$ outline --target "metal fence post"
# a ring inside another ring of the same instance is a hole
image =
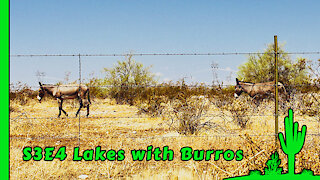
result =
[[[81,56],[79,53],[78,57],[79,67],[79,92],[81,88]],[[81,132],[80,123],[81,117],[81,113],[79,110],[79,127],[78,140],[79,148],[80,146],[80,140]]]
[[[275,35],[274,38],[274,47],[275,63],[275,145],[277,149],[278,147],[278,131],[279,133],[278,126],[278,111],[279,107],[278,100],[279,102],[278,91],[278,48],[277,35]]]

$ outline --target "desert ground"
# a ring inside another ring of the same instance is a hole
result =
[[[194,135],[186,135],[180,134],[169,126],[169,122],[159,116],[152,116],[139,113],[137,106],[119,105],[109,99],[94,99],[90,108],[90,117],[85,117],[85,108],[81,112],[81,118],[74,118],[78,105],[76,101],[70,100],[64,103],[64,109],[68,112],[69,117],[62,115],[58,119],[58,106],[56,101],[48,99],[40,103],[35,98],[22,105],[15,101],[10,101],[10,107],[14,108],[10,114],[10,179],[145,179],[220,179],[248,174],[249,170],[262,170],[266,167],[265,163],[276,148],[275,144],[273,106],[272,102],[261,104],[258,109],[259,114],[250,116],[249,123],[246,128],[240,128],[225,111],[221,116],[221,110],[211,104],[203,120],[213,122],[215,126],[205,129]],[[295,121],[299,122],[299,129],[303,125],[307,125],[307,135],[304,147],[300,153],[296,155],[296,173],[305,168],[313,170],[315,174],[320,175],[319,118],[298,114],[295,117]],[[230,149],[234,151],[243,149],[243,158],[240,162],[235,160],[229,161],[222,159],[216,161],[197,161],[191,160],[183,162],[180,158],[180,149],[187,146],[200,150],[225,150]],[[117,151],[121,149],[125,150],[125,159],[121,161],[72,161],[73,148],[79,146],[81,151],[94,148],[99,145],[104,150],[112,149]],[[25,146],[54,147],[58,148],[65,146],[67,151],[67,157],[63,162],[56,158],[52,161],[23,161],[23,150]],[[173,161],[157,161],[153,160],[133,161],[130,154],[132,149],[145,149],[150,145],[157,147],[167,146],[175,152]],[[287,158],[280,149],[281,166],[287,172]],[[283,120],[286,115],[285,111],[279,116],[279,127],[281,133],[284,129]]]

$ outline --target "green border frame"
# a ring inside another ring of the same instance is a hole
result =
[[[9,16],[10,11],[9,8],[9,0],[1,0],[0,6],[0,10],[1,38],[0,36],[1,41],[0,52],[0,72],[1,76],[0,81],[0,95],[1,103],[0,101],[1,119],[2,122],[0,128],[1,138],[0,136],[1,142],[1,146],[0,150],[1,158],[1,179],[9,179],[9,155],[10,157],[9,150],[9,42],[9,21],[10,23]]]

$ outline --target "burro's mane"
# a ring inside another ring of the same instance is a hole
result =
[[[266,82],[256,83],[249,82],[239,81],[239,83],[242,83],[244,85],[263,85],[261,86],[266,85],[274,85],[275,83],[275,81],[270,81]],[[278,83],[282,85],[281,81],[280,83],[279,81]]]
[[[80,85],[78,84],[42,84],[42,86],[51,87],[79,87]],[[82,85],[81,86],[85,86],[85,84],[80,84]]]

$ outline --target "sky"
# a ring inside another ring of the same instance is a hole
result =
[[[273,43],[273,37],[277,34],[279,43],[284,46],[285,51],[289,52],[320,51],[320,0],[306,0],[302,1],[290,0],[197,0],[163,0],[159,1],[151,0],[97,0],[93,1],[83,0],[10,0],[10,55],[27,54],[114,54],[137,53],[211,53],[234,52],[263,52],[268,44]],[[242,64],[248,59],[247,55],[227,55],[223,56],[135,56],[135,60],[142,63],[146,66],[152,66],[151,71],[157,75],[160,82],[185,78],[189,82],[202,82],[210,84],[213,79],[211,64],[215,62],[219,66],[218,79],[226,84],[234,84],[238,68]],[[39,80],[45,83],[56,83],[60,81],[65,81],[66,74],[70,74],[69,81],[76,81],[79,77],[78,57],[10,57],[10,82],[15,83],[19,81],[32,86],[37,86]],[[102,68],[112,68],[117,61],[122,61],[125,57],[81,57],[81,77],[86,80],[92,77],[103,77]],[[305,57],[314,61],[320,58],[320,54],[315,55],[302,55],[292,56],[293,60],[299,57]],[[37,72],[45,73],[44,77],[37,76]]]

